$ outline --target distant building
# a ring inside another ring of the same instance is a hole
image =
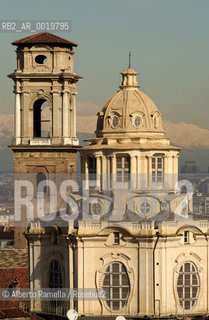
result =
[[[10,249],[14,247],[14,228],[2,226],[0,228],[0,249]]]
[[[208,215],[209,217],[209,193],[202,193],[198,192],[200,193],[194,193],[193,198],[193,211],[195,214]]]
[[[185,173],[190,174],[198,173],[199,172],[199,168],[200,167],[196,166],[196,162],[194,161],[185,161],[185,165],[181,166],[181,173]]]

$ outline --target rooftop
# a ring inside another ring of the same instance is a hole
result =
[[[59,45],[57,46],[76,47],[77,45],[77,44],[68,40],[62,38],[53,34],[46,32],[40,32],[40,33],[32,35],[31,36],[20,39],[13,42],[12,41],[12,45],[16,45],[18,46],[25,45],[44,44]]]
[[[27,249],[9,249],[11,250],[6,249],[2,249],[1,251],[0,249],[0,268],[27,268],[28,266],[28,256]]]

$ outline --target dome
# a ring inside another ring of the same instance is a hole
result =
[[[102,109],[98,114],[97,128],[96,133],[97,137],[113,134],[117,135],[122,134],[134,135],[150,133],[164,133],[162,122],[161,115],[157,107],[154,103],[144,92],[140,91],[136,78],[138,73],[133,68],[128,68],[122,72],[122,83],[119,91],[112,96],[104,105]]]

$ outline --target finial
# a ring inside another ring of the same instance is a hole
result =
[[[128,68],[131,68],[131,52],[129,50],[129,63]]]

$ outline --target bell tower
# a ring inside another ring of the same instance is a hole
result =
[[[82,78],[75,73],[74,68],[74,48],[77,44],[49,33],[43,32],[18,40],[11,44],[17,46],[17,69],[9,76],[14,82],[15,104],[15,131],[10,147],[14,153],[14,174],[32,174],[46,176],[51,174],[76,173],[76,153],[79,147],[79,142],[76,136],[76,100],[75,98],[77,93],[76,84]],[[16,228],[15,237],[15,248],[21,248],[25,246],[25,239],[21,231]]]

